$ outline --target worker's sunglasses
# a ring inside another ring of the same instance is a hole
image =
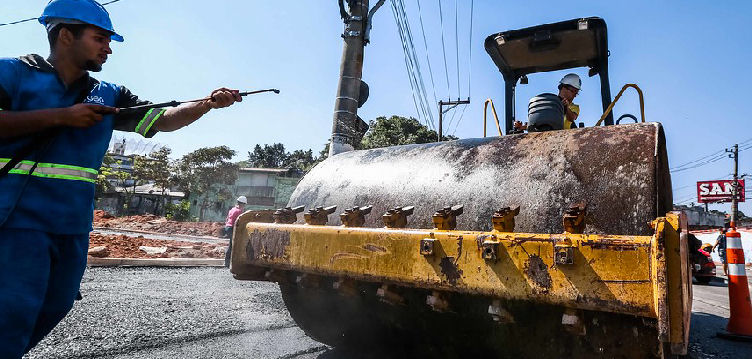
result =
[[[563,87],[567,88],[570,91],[574,92],[576,96],[579,92],[579,89],[576,88],[570,85],[566,85]]]

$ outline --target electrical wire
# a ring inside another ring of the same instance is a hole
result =
[[[417,51],[415,49],[413,37],[406,11],[405,12],[404,0],[399,0],[402,14],[404,19],[406,32],[409,46],[415,67],[415,71],[417,75],[417,80],[423,105],[428,116],[425,119],[431,129],[433,129],[434,118],[431,110],[432,106],[429,104],[425,84],[420,66],[420,62],[417,55]]]
[[[468,89],[467,87],[468,95],[468,101],[471,96],[471,88],[472,50],[472,37],[473,29],[474,7],[474,0],[471,0],[470,5],[470,21],[469,40],[468,42],[469,46],[468,75]],[[451,135],[455,134],[460,122],[463,120],[465,112],[469,106],[469,104],[465,105],[455,126],[455,128]]]
[[[5,26],[14,25],[23,23],[36,20],[39,18],[37,17],[32,17],[34,18],[29,18],[15,21],[7,23],[0,23],[0,27]],[[109,5],[117,2],[121,0],[113,0],[100,4],[103,6]]]
[[[444,35],[443,18],[443,13],[442,9],[441,0],[438,0],[440,20],[442,46],[443,57],[445,70],[446,80],[448,94],[448,98],[451,99],[451,93],[449,81],[448,68],[446,56],[445,41]]]
[[[438,104],[438,100],[436,94],[436,88],[432,68],[430,60],[426,36],[425,34],[423,21],[422,16],[422,11],[420,3],[420,0],[416,0],[417,4],[419,17],[420,25],[424,46],[426,58],[427,63],[431,81],[432,91],[433,96],[434,100],[434,104]]]
[[[720,150],[685,163],[681,165],[676,166],[670,169],[671,172],[677,172],[682,171],[688,169],[696,168],[706,164],[711,163],[726,157],[726,148]],[[752,148],[752,137],[739,143],[742,148],[740,148],[740,151]]]
[[[456,64],[457,82],[457,86],[458,100],[461,95],[460,82],[460,76],[459,57],[458,26],[458,0],[455,0],[455,40]]]
[[[433,116],[428,103],[426,91],[420,66],[415,49],[412,34],[409,25],[409,20],[406,13],[403,0],[392,0],[391,4],[395,20],[402,44],[405,57],[406,70],[413,94],[413,100],[416,111],[429,128],[433,128]]]

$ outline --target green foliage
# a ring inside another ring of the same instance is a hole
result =
[[[167,189],[172,185],[171,178],[171,172],[169,154],[170,156],[171,150],[167,147],[163,147],[149,154],[148,157],[138,156],[134,159],[134,176],[138,179],[140,183],[152,182],[163,189],[163,193]]]
[[[213,185],[218,184],[225,184],[230,185],[237,180],[239,166],[230,161],[236,152],[225,146],[218,147],[201,148],[182,157],[177,163],[175,168],[176,172],[172,179],[187,196],[194,194],[200,198],[200,212],[199,220],[203,220],[204,211],[213,201],[210,197],[216,198],[216,200],[223,201],[229,199],[232,195],[225,187]]]
[[[112,191],[115,187],[106,179],[113,176],[113,170],[110,166],[116,162],[109,154],[105,154],[100,168],[97,177],[95,185],[95,196],[96,198],[100,197],[104,193]]]
[[[431,130],[414,118],[408,118],[394,115],[388,118],[381,116],[374,121],[370,121],[368,131],[363,138],[361,142],[360,149],[367,149],[410,144],[435,142],[437,138],[436,131]],[[453,140],[458,138],[455,136],[444,136],[442,140]]]
[[[288,154],[285,151],[284,145],[280,143],[269,145],[265,144],[263,148],[257,144],[254,148],[253,152],[248,152],[249,157],[248,161],[253,167],[268,168],[282,168],[287,159]]]
[[[186,200],[182,200],[177,204],[169,203],[165,205],[166,215],[167,219],[178,221],[191,221],[194,219],[190,217],[190,202]]]
[[[248,152],[249,159],[245,162],[253,167],[268,168],[293,168],[302,171],[307,171],[316,163],[316,159],[313,155],[312,150],[296,150],[291,153],[286,151],[284,145],[280,143],[276,143],[271,145],[266,144],[262,147],[257,144],[252,152]]]

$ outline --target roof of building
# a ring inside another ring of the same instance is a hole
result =
[[[290,168],[257,168],[247,167],[238,169],[242,172],[256,172],[275,173],[284,173],[290,171]]]

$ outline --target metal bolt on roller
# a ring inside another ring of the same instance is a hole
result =
[[[414,210],[414,206],[408,206],[404,207],[398,207],[388,210],[382,217],[384,224],[388,228],[405,228],[407,225],[407,217],[413,214]]]
[[[463,213],[463,205],[456,205],[451,207],[445,207],[435,212],[432,217],[435,229],[440,230],[454,230],[457,224],[455,218]]]
[[[586,205],[583,201],[575,204],[565,211],[563,218],[563,226],[566,233],[578,234],[582,234],[584,232],[585,226]]]
[[[521,207],[517,206],[513,208],[509,207],[505,207],[498,210],[494,212],[492,219],[492,223],[494,230],[501,232],[514,232],[515,224],[515,218],[520,212],[520,208]]]
[[[298,206],[296,207],[287,207],[277,210],[273,213],[274,223],[289,224],[295,223],[297,220],[297,214],[304,211],[305,206]]]
[[[499,242],[486,240],[482,245],[482,255],[484,259],[489,260],[495,261],[498,257],[498,252]]]
[[[336,206],[324,207],[319,206],[312,209],[305,213],[304,217],[306,224],[311,225],[325,225],[328,221],[328,215],[332,213],[336,210]]]
[[[424,256],[432,256],[434,253],[434,248],[436,240],[432,238],[425,238],[420,241],[420,254]]]
[[[341,221],[345,227],[362,227],[365,223],[365,215],[370,214],[373,206],[369,206],[359,207],[353,207],[345,210],[345,212],[341,213],[340,216]]]

